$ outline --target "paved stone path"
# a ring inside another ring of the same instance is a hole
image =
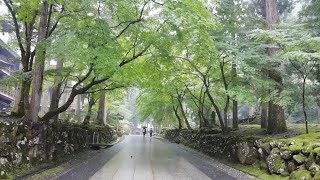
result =
[[[112,155],[107,157],[106,162],[95,170],[89,170],[98,163],[101,164],[104,157],[101,155],[100,159],[90,160],[93,162],[88,162],[63,176],[57,179],[76,179],[105,180],[207,180],[211,179],[222,180],[234,180],[238,179],[243,180],[247,180],[251,178],[247,175],[215,161],[202,154],[188,148],[182,148],[175,144],[164,141],[154,138],[139,136],[127,136],[125,140],[117,145],[108,149]]]

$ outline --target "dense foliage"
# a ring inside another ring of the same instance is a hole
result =
[[[231,125],[237,129],[239,118],[245,118],[237,107],[253,107],[258,110],[251,115],[259,118],[261,113],[261,124],[264,129],[267,125],[265,118],[269,118],[269,125],[280,119],[283,127],[274,127],[268,132],[276,133],[286,129],[285,121],[290,122],[298,121],[303,117],[307,127],[308,120],[320,119],[320,109],[317,116],[313,111],[320,108],[319,86],[320,80],[320,44],[319,31],[320,5],[318,1],[312,0],[306,3],[296,2],[291,0],[281,1],[272,0],[273,4],[260,0],[245,1],[237,0],[214,0],[210,1],[194,0],[65,0],[4,0],[1,4],[7,8],[8,13],[1,15],[14,26],[11,36],[15,41],[10,45],[20,52],[22,68],[21,72],[14,75],[20,90],[13,112],[27,121],[41,121],[57,120],[59,114],[69,110],[76,97],[83,97],[85,104],[83,108],[85,115],[78,120],[86,124],[92,122],[102,124],[106,121],[115,125],[121,120],[131,121],[136,127],[138,118],[141,122],[152,119],[154,124],[179,128],[205,128],[220,127],[225,134]],[[50,89],[51,94],[50,108],[39,114],[42,94]],[[285,22],[296,11],[300,12],[296,22]],[[140,89],[133,99],[130,94],[133,87]],[[270,16],[281,21],[270,25]],[[297,10],[294,6],[298,3],[303,8]],[[47,66],[53,60],[57,66]],[[269,107],[269,112],[280,115],[266,114]],[[285,111],[285,116],[281,117],[281,111]],[[61,96],[66,90],[68,95]]]

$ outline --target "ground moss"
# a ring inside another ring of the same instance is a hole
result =
[[[243,165],[236,163],[231,160],[227,158],[223,158],[219,157],[218,160],[236,169],[246,173],[252,176],[259,178],[259,179],[268,180],[272,179],[273,180],[287,180],[289,179],[288,175],[287,177],[285,177],[277,175],[271,175],[265,170],[261,170],[258,164],[252,165]]]
[[[313,143],[311,146],[312,150],[313,149],[320,147],[320,143]]]
[[[282,167],[282,163],[281,158],[276,158],[275,161],[275,166],[278,170],[279,169]]]
[[[299,135],[292,138],[289,138],[289,140],[295,140],[296,144],[298,144],[307,145],[312,143],[317,142],[317,141],[320,137],[320,133],[318,132],[316,133],[312,133]]]
[[[270,146],[269,142],[265,142],[267,143],[262,143],[261,146],[261,148],[265,149],[269,149],[270,147]]]
[[[280,153],[280,150],[278,148],[274,148],[274,150],[273,148],[271,152],[274,153]]]
[[[299,155],[294,155],[293,158],[298,164],[302,164],[306,161],[307,157],[301,154],[297,154]]]
[[[312,177],[310,172],[306,170],[299,170],[301,171],[296,171],[292,172],[290,176],[290,180],[311,180],[312,178]]]
[[[246,137],[242,137],[241,140],[248,142],[251,142],[252,143],[256,140],[258,140],[262,138],[258,136],[244,136]]]
[[[31,177],[30,178],[30,179],[35,180],[40,180],[49,179],[60,173],[63,173],[61,172],[65,171],[65,167],[61,166],[60,166],[50,169],[47,170],[35,175]]]
[[[259,165],[259,167],[260,169],[265,171],[266,170],[268,169],[268,166],[266,162],[264,161],[256,161],[259,162],[260,167]]]
[[[238,136],[242,140],[251,142],[257,139],[261,139],[260,147],[262,148],[266,155],[268,155],[270,149],[269,147],[271,143],[273,147],[280,150],[274,150],[272,151],[278,151],[290,151],[293,155],[298,154],[304,155],[308,156],[310,153],[315,152],[320,156],[320,144],[317,139],[320,139],[320,135],[319,128],[320,130],[320,125],[312,125],[312,123],[309,127],[309,134],[304,134],[305,130],[303,125],[290,125],[288,128],[288,133],[284,133],[279,135],[267,135],[265,129],[261,129],[260,125],[241,125],[239,130],[235,131],[232,131],[232,136]],[[247,166],[234,163],[226,162],[231,166],[247,173],[253,175],[262,179],[270,179],[274,180],[281,179],[288,179],[288,177],[283,177],[276,175],[271,175],[266,171],[259,169],[266,165],[264,164],[260,165],[256,164],[253,166]],[[282,166],[282,161],[274,162],[275,166]],[[215,136],[220,136],[220,134],[216,134]],[[295,175],[300,175],[301,172]],[[299,160],[304,161],[303,158]],[[293,171],[296,168],[292,168]],[[222,161],[225,162],[225,160]]]
[[[11,174],[7,174],[3,176],[0,176],[0,179],[13,180],[14,178],[15,177]]]
[[[320,172],[317,172],[313,178],[312,180],[320,180]]]
[[[294,129],[299,132],[304,133],[305,133],[305,125],[303,124],[291,124],[293,125],[289,125],[288,128],[290,129]],[[310,124],[308,125],[309,131],[309,133],[314,133],[319,132],[320,128],[320,125],[318,124]]]
[[[316,147],[318,148],[313,149],[313,153],[314,152],[318,154],[320,154],[320,147]]]
[[[300,145],[292,145],[290,146],[283,147],[279,150],[284,151],[290,151],[294,153],[298,153],[298,152],[302,151],[303,147]]]
[[[233,133],[238,134],[260,134],[265,131],[263,128],[262,130],[260,125],[253,124],[251,125],[240,125],[238,131],[234,131]],[[288,132],[290,132],[290,133],[289,137],[296,136],[296,135],[305,134],[305,125],[303,124],[291,124],[289,125],[288,126]],[[320,125],[318,124],[309,124],[309,133],[318,133],[320,129]],[[266,137],[265,135],[264,137]],[[270,137],[269,135],[268,137]]]

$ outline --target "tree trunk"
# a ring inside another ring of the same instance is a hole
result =
[[[75,97],[80,94],[84,94],[86,92],[92,87],[103,82],[104,82],[110,78],[110,77],[97,80],[94,78],[87,84],[82,87],[78,87],[81,83],[82,82],[88,78],[92,72],[93,68],[91,67],[85,76],[79,81],[72,87],[71,92],[65,103],[58,108],[57,108],[46,113],[41,119],[41,120],[45,121],[52,118],[54,116],[63,112],[67,110],[73,102]]]
[[[16,85],[15,86],[15,90],[14,99],[14,103],[12,108],[11,115],[18,116],[17,112],[20,99],[21,89],[20,91],[20,86]]]
[[[97,116],[97,120],[100,125],[104,125],[105,117],[106,119],[105,113],[106,115],[105,110],[105,105],[106,93],[102,91],[100,94],[99,100],[99,104]]]
[[[280,20],[279,17],[278,7],[277,4],[277,0],[269,0],[265,1],[266,3],[266,18],[267,28],[270,30],[274,29],[276,25],[278,25]]]
[[[191,96],[191,100],[193,101],[195,105],[198,109],[199,124],[199,128],[208,127],[210,128],[211,126],[209,122],[207,117],[210,117],[207,115],[208,113],[205,114],[204,106],[205,100],[205,96],[206,96],[204,91],[203,90],[204,86],[202,86],[200,92],[200,96],[198,97],[194,94],[192,93],[188,87],[189,86],[185,86],[186,88],[186,90],[188,90]]]
[[[91,117],[92,113],[92,109],[95,103],[95,101],[93,97],[89,97],[91,96],[89,94],[88,101],[89,101],[88,104],[88,110],[84,119],[83,124],[84,125],[88,125],[90,122]]]
[[[29,95],[31,83],[31,79],[29,78],[25,79],[23,79],[20,86],[18,94],[18,98],[14,101],[16,102],[13,108],[12,113],[15,116],[19,117],[23,117],[25,114],[25,113],[29,106]]]
[[[28,113],[26,115],[27,120],[32,120],[33,122],[37,122],[38,120],[38,114],[40,110],[40,106],[42,93],[43,75],[44,71],[44,65],[46,54],[46,49],[44,41],[46,38],[47,31],[48,15],[48,9],[49,5],[47,1],[45,0],[42,3],[42,8],[40,18],[39,28],[38,39],[38,43],[36,47],[37,50],[34,69],[32,77],[32,89],[31,100],[30,104],[31,104],[28,109]]]
[[[173,108],[176,118],[177,116],[178,122],[178,129],[182,129],[182,122],[181,118],[178,113],[178,110],[179,106],[175,107],[174,105]]]
[[[212,127],[216,126],[216,115],[215,111],[212,111],[211,114],[211,119]]]
[[[303,105],[303,112],[305,120],[305,122],[306,134],[310,133],[309,132],[308,127],[308,120],[306,111],[305,98],[305,90],[306,78],[308,77],[304,77],[303,80],[303,91],[302,95]]]
[[[270,134],[286,132],[287,130],[287,128],[284,116],[284,111],[282,107],[276,104],[271,100],[269,103],[268,120],[268,125],[267,130]],[[275,71],[272,72],[274,73],[270,73],[270,78],[274,79],[277,82],[282,82],[282,79],[280,75],[275,74]],[[280,86],[283,84],[278,84],[280,85],[275,85],[277,86],[276,89],[280,92],[282,91],[282,87]]]
[[[21,83],[19,90],[19,93],[16,105],[13,108],[12,114],[18,117],[23,117],[28,109],[29,107],[29,96],[31,84],[31,78],[26,73],[30,72],[31,71],[30,62],[33,61],[33,55],[31,55],[31,52],[25,52],[26,55],[22,55],[21,59],[22,69],[23,74],[24,72],[24,77],[22,78]],[[30,51],[29,49],[26,50]]]
[[[268,129],[267,127],[268,133],[274,134],[272,133],[278,133],[285,132],[287,129],[286,123],[284,117],[284,111],[282,107],[276,104],[271,100],[269,103],[268,122]],[[267,1],[266,2],[266,20],[268,29],[271,30],[275,28],[275,27],[279,22],[279,15],[277,5],[277,0],[269,0]],[[281,93],[282,89],[282,78],[279,72],[278,73],[276,69],[271,69],[269,72],[269,77],[277,83],[276,87],[275,87],[279,94]],[[276,48],[268,48],[268,55],[270,56],[274,55],[277,50]],[[276,67],[280,65],[274,64],[275,68]]]
[[[11,15],[13,25],[18,45],[20,50],[21,58],[22,72],[26,75],[26,73],[31,72],[35,51],[31,51],[32,45],[32,41],[34,30],[34,26],[36,19],[37,15],[36,11],[32,18],[31,16],[31,21],[23,23],[23,31],[21,31],[21,27],[18,20],[18,14],[11,1],[7,0],[3,1]],[[20,117],[24,116],[28,108],[29,102],[29,96],[31,81],[30,77],[27,75],[22,78],[20,87],[19,88],[19,95],[17,95],[17,99],[15,99],[15,103],[12,111],[12,115]]]
[[[261,102],[261,128],[267,128],[268,126],[268,102],[266,102],[266,98],[269,90],[265,89],[262,89]],[[269,71],[265,68],[263,68],[262,71],[262,76],[267,77],[269,77]]]
[[[201,109],[202,118],[204,123],[204,127],[209,128],[213,127],[210,124],[208,119],[210,118],[210,114],[209,116],[210,112],[209,113],[210,109],[206,108],[205,107],[206,92],[202,92],[204,93],[201,92],[203,91],[202,88],[200,93],[204,95],[202,96],[200,96],[199,102]],[[205,112],[207,113],[204,113]]]
[[[211,126],[207,118],[205,117],[203,117],[203,127],[210,128]]]
[[[230,100],[230,96],[227,94],[226,95],[226,103],[224,109],[224,121],[225,129],[228,129],[228,113]],[[226,77],[224,71],[224,60],[223,58],[223,62],[220,62],[220,66],[221,76],[223,80],[224,86],[226,93],[227,93],[228,89],[228,85]]]
[[[182,116],[188,129],[192,129],[189,123],[184,110],[183,108],[182,101],[180,98],[181,97],[178,97],[178,101],[180,108]]]
[[[263,99],[262,98],[261,107],[261,128],[267,128],[268,118],[268,103],[263,101],[265,100]]]
[[[202,128],[203,127],[202,114],[200,110],[198,109],[199,125],[199,128]]]
[[[205,108],[203,103],[201,103],[200,107],[200,111],[202,119],[203,122],[202,127],[209,128],[211,126],[208,119],[210,118],[210,112],[209,114],[207,108]]]
[[[318,124],[320,124],[320,106],[318,104],[317,108],[318,106],[318,117],[317,115]]]
[[[223,116],[224,120],[225,129],[228,129],[228,116],[229,102],[229,95],[227,98],[228,100],[225,102],[227,103],[224,109],[224,115],[223,113],[224,117]]]
[[[22,79],[21,93],[20,96],[20,100],[19,104],[18,111],[23,117],[27,112],[29,108],[29,97],[31,86],[31,77],[27,74],[31,72],[32,72],[32,68],[35,55],[36,51],[34,49],[32,52],[32,37],[34,32],[33,32],[35,28],[34,26],[36,19],[36,15],[35,15],[30,23],[25,25],[25,36],[26,42],[25,40],[26,45],[25,54],[22,56],[21,63],[23,67],[23,73],[27,76]]]
[[[76,98],[76,105],[75,114],[75,118],[77,122],[81,123],[81,95],[77,95]]]
[[[239,128],[238,123],[238,104],[237,97],[233,97],[233,122],[232,126],[234,129],[238,129]],[[233,84],[238,85],[237,80],[237,74],[236,63],[232,63],[232,72],[231,70]],[[235,40],[235,35],[233,36],[234,38]]]
[[[237,100],[234,99],[233,102],[233,127],[234,129],[238,129],[239,128],[238,123],[238,104]]]
[[[219,108],[215,102],[209,90],[209,87],[207,83],[206,85],[206,80],[204,80],[206,90],[206,94],[208,95],[210,101],[213,106],[218,117],[219,122],[222,130],[224,134],[225,132],[226,134],[226,129],[224,124],[223,119],[220,113],[220,109]]]
[[[61,77],[55,77],[54,81],[55,87],[52,88],[52,92],[50,105],[49,110],[51,110],[55,109],[59,107],[60,93],[61,93],[62,79]],[[63,60],[59,59],[57,61],[56,69],[58,70],[63,68]],[[58,119],[58,114],[51,118],[55,121],[59,120]]]
[[[283,107],[276,104],[274,104],[271,100],[269,103],[269,115],[267,131],[271,134],[278,133],[286,132],[287,130],[286,123],[284,119],[284,113],[282,108]]]

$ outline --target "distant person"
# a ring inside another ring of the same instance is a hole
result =
[[[150,137],[152,137],[153,131],[151,127],[149,133],[150,133]]]
[[[146,128],[143,128],[143,136],[147,135],[146,134]]]

